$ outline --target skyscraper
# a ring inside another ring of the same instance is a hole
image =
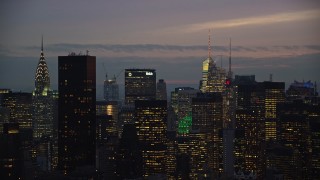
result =
[[[171,92],[171,105],[176,115],[177,121],[176,123],[175,121],[175,127],[179,128],[178,129],[178,133],[181,135],[187,133],[191,130],[191,122],[192,102],[192,98],[196,97],[197,95],[200,91],[190,87],[179,87],[174,89],[176,90]]]
[[[20,131],[19,130],[19,124],[17,123],[4,123],[3,126],[3,130],[4,132],[0,134],[0,178],[3,179],[19,179],[23,178],[23,160],[22,143],[21,138],[22,136]]]
[[[277,106],[277,140],[284,146],[291,149],[293,152],[291,156],[292,161],[290,162],[291,168],[290,167],[291,174],[284,174],[286,179],[291,179],[289,178],[298,179],[309,179],[312,173],[311,173],[310,169],[312,153],[311,145],[312,141],[311,142],[310,124],[313,124],[314,120],[319,119],[315,116],[319,116],[319,106],[314,106],[304,103],[301,101],[296,101],[292,102],[279,103]]]
[[[208,51],[208,58],[203,61],[202,72],[202,80],[200,81],[200,85],[199,89],[204,93],[207,92],[221,92],[225,91],[226,71],[222,67],[218,67],[215,62],[211,56],[211,45],[210,30],[209,32]]]
[[[266,141],[274,139],[275,141],[276,137],[276,129],[277,107],[277,103],[281,103],[285,101],[285,83],[283,82],[270,82],[266,81],[261,83],[263,87],[264,91],[264,100],[265,106],[264,104],[265,114],[265,139]]]
[[[64,175],[69,176],[72,171],[76,171],[90,175],[86,176],[91,178],[90,174],[96,171],[95,170],[96,132],[96,112],[95,108],[96,98],[96,57],[87,55],[76,55],[72,53],[67,56],[58,56],[58,63],[59,101],[59,138],[58,144],[59,160],[58,164],[59,168],[63,173]]]
[[[204,134],[207,146],[205,148],[207,153],[206,164],[213,172],[214,177],[219,177],[220,171],[219,173],[220,164],[222,164],[222,157],[221,159],[222,151],[222,138],[220,134],[222,130],[222,97],[221,93],[207,93],[201,94],[199,93],[196,98],[192,98],[192,130],[196,131],[200,134]]]
[[[256,176],[258,179],[264,177],[265,168],[264,155],[264,150],[263,143],[265,138],[264,129],[264,98],[265,100],[263,86],[255,81],[255,75],[249,76],[235,76],[234,84],[236,89],[236,121],[235,125],[236,129],[234,146],[235,150],[235,171],[243,173],[248,172],[252,174],[247,176]]]
[[[118,102],[116,101],[97,101],[96,104],[96,114],[97,116],[100,115],[102,116],[109,115],[113,117],[110,119],[108,119],[108,123],[106,131],[107,131],[108,135],[112,135],[110,134],[117,135],[118,133],[118,117],[119,113]]]
[[[124,124],[123,129],[123,134],[119,142],[119,144],[117,152],[116,164],[117,168],[116,169],[118,178],[121,179],[136,179],[141,178],[143,177],[142,166],[143,166],[142,159],[141,148],[139,144],[139,140],[137,134],[137,129],[134,124]]]
[[[20,130],[27,129],[32,130],[33,126],[32,119],[32,95],[31,93],[17,92],[11,92],[3,94],[3,106],[10,109],[10,122],[14,122],[19,123],[19,126]]]
[[[117,83],[115,75],[112,79],[108,79],[108,77],[106,73],[106,78],[104,82],[104,100],[107,101],[119,101],[119,87]]]
[[[158,174],[166,174],[165,167],[166,142],[167,114],[167,102],[162,100],[140,100],[135,102],[136,122],[135,122],[137,129],[138,138],[141,146],[143,163],[143,176],[147,178],[147,177]]]
[[[156,98],[156,71],[153,69],[125,69],[125,103],[128,104],[134,104],[135,99],[136,100],[155,100]]]
[[[50,79],[49,72],[46,61],[45,60],[43,49],[43,39],[42,37],[41,52],[40,57],[36,71],[35,78],[35,88],[33,92],[33,128],[34,132],[33,133],[33,137],[37,139],[41,138],[43,136],[53,137],[53,103],[52,92],[50,88]]]

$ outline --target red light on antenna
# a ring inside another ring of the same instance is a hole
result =
[[[230,79],[226,79],[225,85],[226,83],[227,87],[229,85],[231,85],[231,80]]]

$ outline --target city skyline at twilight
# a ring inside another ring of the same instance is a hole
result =
[[[211,29],[213,56],[220,67],[222,58],[222,67],[227,69],[229,49],[229,38],[232,38],[232,69],[234,73],[242,75],[255,74],[258,81],[269,80],[269,75],[273,73],[273,80],[286,82],[287,88],[294,80],[303,81],[318,81],[320,50],[319,32],[320,4],[315,1],[283,1],[255,2],[246,0],[239,2],[218,2],[202,1],[196,3],[192,1],[160,2],[139,1],[122,3],[114,1],[108,2],[96,2],[90,3],[83,1],[78,2],[72,1],[57,3],[37,1],[31,1],[22,3],[5,1],[1,7],[1,25],[3,29],[1,36],[3,40],[0,45],[0,56],[1,88],[10,88],[16,91],[32,91],[35,71],[41,44],[41,35],[44,34],[44,51],[47,61],[53,89],[57,89],[57,57],[72,52],[85,54],[88,49],[89,54],[97,57],[97,89],[98,97],[102,98],[102,88],[106,72],[110,77],[120,74],[117,79],[120,85],[124,83],[124,79],[122,71],[126,68],[156,68],[159,79],[165,79],[168,84],[175,85],[191,85],[197,87],[201,78],[201,64],[207,55],[208,29]]]

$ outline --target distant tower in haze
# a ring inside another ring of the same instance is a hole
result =
[[[158,83],[157,84],[157,93],[156,91],[157,100],[167,100],[167,94],[166,83],[163,79],[159,79]]]
[[[43,37],[42,39],[40,59],[38,63],[35,76],[35,89],[33,92],[33,131],[34,129],[33,136],[35,138],[40,138],[43,136],[47,136],[52,137],[53,135],[53,105],[52,92],[50,88],[50,78],[47,63],[46,63],[43,51]]]
[[[115,76],[111,79],[108,79],[108,77],[106,73],[106,78],[104,82],[104,100],[107,101],[119,101],[119,87],[116,81],[116,77]]]

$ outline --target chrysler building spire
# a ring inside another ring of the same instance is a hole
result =
[[[42,36],[41,48],[41,52],[40,57],[36,71],[35,78],[35,95],[43,94],[44,92],[42,91],[46,91],[50,89],[50,81],[49,72],[46,61],[45,60],[43,49],[43,38]]]

